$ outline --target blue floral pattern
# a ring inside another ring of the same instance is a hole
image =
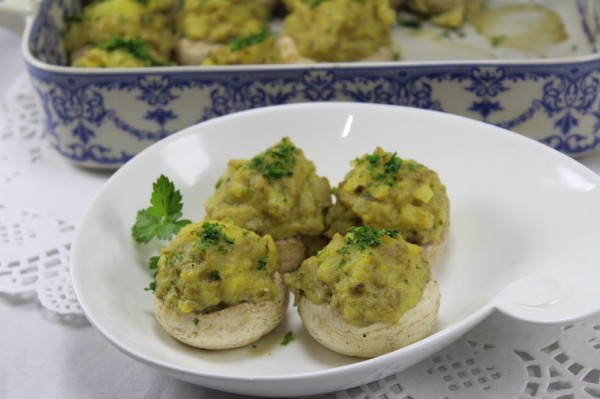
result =
[[[310,68],[293,67],[278,69],[277,73],[259,68],[240,69],[236,72],[208,70],[184,71],[173,68],[169,73],[157,73],[150,68],[148,73],[73,74],[67,66],[49,70],[28,65],[34,86],[42,99],[47,116],[47,128],[56,148],[65,156],[78,163],[116,167],[127,161],[143,148],[186,126],[237,111],[266,106],[311,101],[346,101],[393,104],[453,113],[484,121],[511,130],[526,134],[569,155],[578,156],[594,149],[600,142],[600,60],[590,56],[586,61],[536,64],[498,63],[491,65],[474,62],[448,65],[438,64],[412,66],[394,62],[387,66],[347,68],[323,65]],[[60,44],[61,20],[77,8],[66,0],[42,3],[47,17],[37,19],[33,27],[30,44],[32,52],[38,59],[51,64],[64,65],[65,57]],[[600,31],[598,24],[600,9],[593,0],[576,0],[592,49],[597,45],[593,40]],[[113,148],[106,139],[107,135],[120,135],[127,144],[122,148]],[[117,96],[126,107],[116,107],[114,100]]]

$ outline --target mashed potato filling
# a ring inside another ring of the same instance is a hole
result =
[[[72,66],[77,67],[84,67],[88,68],[93,67],[101,68],[112,67],[123,67],[128,68],[137,67],[160,66],[170,65],[170,61],[166,59],[162,59],[154,52],[150,49],[146,42],[140,39],[126,40],[118,36],[114,36],[105,42],[84,49],[73,59]]]
[[[96,48],[115,37],[124,40],[141,40],[147,44],[152,54],[157,58],[170,59],[175,38],[169,17],[166,12],[162,12],[168,3],[162,4],[151,1],[152,9],[136,0],[97,0],[86,6],[81,14],[72,18],[64,38],[65,48],[69,54],[80,53],[87,47]],[[118,61],[115,66],[121,66],[122,61]],[[114,56],[123,59],[120,55]]]
[[[168,245],[162,249],[157,269],[155,295],[167,305],[182,313],[198,312],[207,313],[244,302],[256,303],[273,299],[279,295],[279,289],[273,281],[273,275],[278,268],[278,256],[273,239],[269,236],[260,236],[255,233],[239,227],[228,221],[222,222],[205,221],[205,222],[186,225]]]
[[[327,235],[332,236],[335,232],[344,233],[350,225],[367,225],[373,227],[399,230],[406,241],[420,245],[435,243],[440,240],[449,223],[449,201],[445,187],[441,182],[436,172],[413,160],[403,160],[394,153],[389,153],[378,147],[374,152],[355,159],[352,163],[353,167],[339,184],[335,192],[337,201],[327,216],[328,229]]]
[[[266,27],[260,27],[255,31],[245,36],[232,40],[228,44],[215,46],[208,52],[206,58],[202,61],[201,65],[207,66],[212,65],[227,65],[277,63],[279,60],[274,48],[275,40],[274,36]]]
[[[254,0],[184,0],[182,8],[178,14],[178,30],[181,36],[176,50],[180,63],[188,65],[226,65],[278,63],[274,50],[275,37],[270,30],[269,24],[271,16],[270,12],[273,6],[272,2],[258,2]]]
[[[373,229],[369,227],[354,227],[344,236],[336,234],[327,246],[316,255],[305,260],[299,269],[284,276],[285,280],[297,299],[304,295],[316,304],[328,303],[341,314],[345,321],[354,326],[363,327],[376,323],[395,324],[405,312],[414,307],[422,297],[424,287],[431,277],[429,264],[419,255],[420,247],[405,242],[397,231]]]
[[[201,40],[213,43],[226,43],[237,38],[242,37],[259,30],[261,26],[267,25],[270,17],[270,10],[268,6],[262,5],[253,0],[184,0],[182,9],[180,13],[179,32],[190,40]]]
[[[391,47],[390,30],[396,19],[394,10],[389,6],[389,0],[366,0],[362,1],[350,0],[290,0],[285,3],[290,11],[284,20],[284,32],[293,39],[302,56],[318,61],[345,62],[361,60],[376,52],[382,47]]]
[[[470,15],[477,13],[480,9],[482,4],[482,0],[405,0],[403,6],[408,9],[421,15],[428,17],[432,23],[443,27],[454,28],[459,28]]]
[[[229,218],[238,225],[261,234],[269,234],[276,240],[285,239],[299,235],[310,236],[320,235],[325,229],[324,216],[332,201],[330,185],[327,179],[317,175],[315,165],[305,157],[303,151],[295,146],[288,137],[249,160],[231,160],[223,176],[218,180],[214,194],[206,202],[206,218],[220,220]]]

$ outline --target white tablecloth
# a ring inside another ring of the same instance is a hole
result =
[[[567,326],[539,326],[515,321],[495,313],[466,336],[438,354],[403,372],[378,383],[342,392],[329,394],[323,397],[354,398],[430,398],[434,397],[463,398],[531,397],[540,398],[600,398],[600,316]],[[134,361],[114,348],[81,316],[56,313],[41,305],[35,293],[0,293],[0,398],[241,398],[236,395],[212,391],[168,377]],[[20,55],[20,38],[0,29],[0,92],[2,96],[26,70]],[[81,198],[91,198],[107,175],[97,174],[89,178],[90,184],[76,187]],[[59,219],[62,207],[69,206],[49,190],[31,195],[48,197],[48,206]],[[600,173],[600,151],[580,160],[595,172]],[[10,193],[0,191],[0,203],[10,200]],[[84,209],[69,209],[72,215]]]

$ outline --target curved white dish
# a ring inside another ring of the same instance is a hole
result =
[[[528,138],[483,123],[448,114],[394,106],[348,103],[316,103],[273,107],[237,113],[193,126],[148,148],[114,174],[92,202],[80,224],[72,247],[71,270],[76,293],[90,321],[111,343],[131,357],[183,380],[224,391],[267,396],[290,396],[323,393],[365,384],[406,368],[438,351],[474,326],[496,308],[522,320],[548,323],[575,320],[600,310],[600,302],[594,286],[600,279],[600,245],[600,178],[576,161]],[[432,270],[441,287],[442,299],[438,322],[432,335],[416,344],[368,361],[338,355],[318,345],[303,331],[295,309],[290,308],[286,321],[254,347],[218,352],[196,350],[179,343],[162,331],[152,315],[152,295],[144,290],[151,278],[147,265],[150,249],[135,245],[129,233],[138,209],[148,207],[152,184],[161,173],[167,175],[183,193],[185,218],[200,220],[203,216],[203,204],[230,158],[249,158],[288,135],[315,162],[319,174],[326,175],[334,186],[349,168],[349,161],[380,146],[405,158],[415,159],[437,171],[448,189],[451,202],[451,233],[447,252]],[[286,347],[279,344],[288,330],[297,338]]]

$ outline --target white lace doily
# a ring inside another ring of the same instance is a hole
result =
[[[71,285],[69,267],[69,251],[75,223],[88,197],[101,182],[102,178],[70,166],[50,147],[44,135],[43,112],[27,79],[24,75],[13,86],[0,104],[0,292],[16,294],[35,292],[41,304],[52,311],[63,314],[83,314]],[[86,190],[91,191],[82,197],[72,194],[77,190]]]
[[[42,111],[27,79],[23,77],[15,83],[0,105],[0,293],[11,295],[36,293],[40,303],[49,310],[64,315],[81,315],[82,311],[74,294],[69,273],[69,249],[75,226],[87,203],[108,177],[106,173],[83,170],[72,166],[52,149],[45,138]],[[600,398],[600,315],[572,324],[556,326],[535,325],[516,321],[499,314],[494,314],[462,338],[443,350],[409,369],[385,379],[356,388],[323,396],[323,398],[353,399],[480,398],[554,398],[559,399]]]

